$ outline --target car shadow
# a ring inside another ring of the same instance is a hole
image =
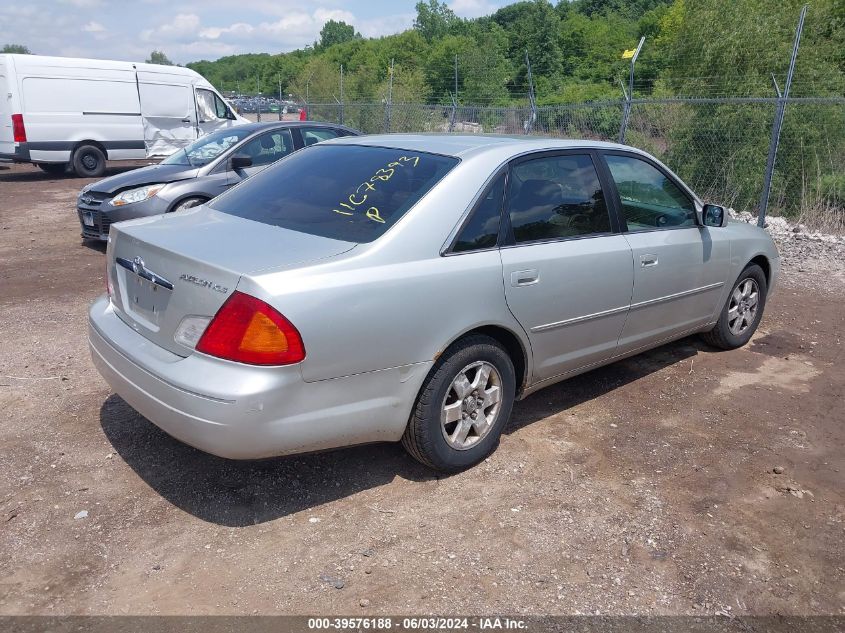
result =
[[[106,253],[107,243],[104,241],[92,239],[81,238],[81,245],[92,250],[94,250],[104,254]]]
[[[19,182],[23,183],[32,182],[40,182],[72,180],[79,180],[80,184],[80,189],[88,182],[94,182],[115,175],[150,165],[156,163],[149,161],[140,161],[127,164],[109,165],[101,177],[90,179],[82,178],[78,178],[73,174],[69,172],[58,175],[49,174],[34,166],[26,166],[29,168],[20,168],[4,170],[6,173],[0,173],[0,182]]]
[[[175,506],[204,521],[230,527],[260,524],[386,484],[398,478],[419,482],[435,480],[442,476],[416,462],[405,453],[400,444],[374,444],[318,453],[251,461],[233,461],[210,455],[175,440],[137,413],[117,395],[111,395],[100,408],[100,422],[104,433],[118,454],[149,486]],[[693,339],[685,339],[638,356],[598,369],[547,388],[515,405],[511,422],[504,432],[508,434],[546,417],[561,412],[707,350]]]

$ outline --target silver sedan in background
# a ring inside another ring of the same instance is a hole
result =
[[[176,438],[208,452],[231,458],[256,458],[398,439],[422,463],[447,472],[465,468],[486,457],[496,446],[515,400],[566,378],[696,332],[724,350],[745,345],[757,327],[779,271],[779,256],[769,236],[757,227],[729,221],[723,208],[702,203],[668,168],[643,151],[611,143],[508,137],[393,135],[330,140],[294,154],[207,204],[179,213],[113,225],[107,251],[109,292],[91,306],[89,336],[94,363],[113,389],[141,414]]]

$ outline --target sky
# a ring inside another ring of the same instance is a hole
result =
[[[162,50],[173,61],[181,64],[202,59],[212,60],[227,55],[254,52],[279,53],[301,48],[316,41],[323,25],[328,19],[342,20],[352,25],[365,36],[374,37],[400,32],[412,26],[416,0],[60,0],[0,0],[0,46],[8,43],[23,44],[36,54],[137,61],[144,61],[152,50]],[[458,16],[468,18],[488,14],[509,2],[501,0],[448,0],[448,4]]]

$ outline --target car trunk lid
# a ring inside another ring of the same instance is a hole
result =
[[[314,236],[267,225],[232,216],[203,207],[198,207],[189,211],[112,224],[108,252],[108,274],[113,287],[112,301],[120,318],[153,343],[181,356],[188,356],[193,351],[173,339],[183,318],[190,315],[212,317],[234,291],[241,276],[261,270],[293,267],[344,253],[355,246],[351,243]]]

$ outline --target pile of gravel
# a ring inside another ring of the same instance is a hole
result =
[[[790,273],[811,273],[815,275],[829,276],[828,280],[831,287],[845,283],[845,236],[828,234],[812,231],[802,224],[789,222],[785,217],[771,216],[767,218],[765,227],[775,242],[781,255],[782,270],[784,274],[784,281],[788,286]],[[739,212],[729,209],[730,217],[740,221],[756,224],[758,218],[747,211]]]

